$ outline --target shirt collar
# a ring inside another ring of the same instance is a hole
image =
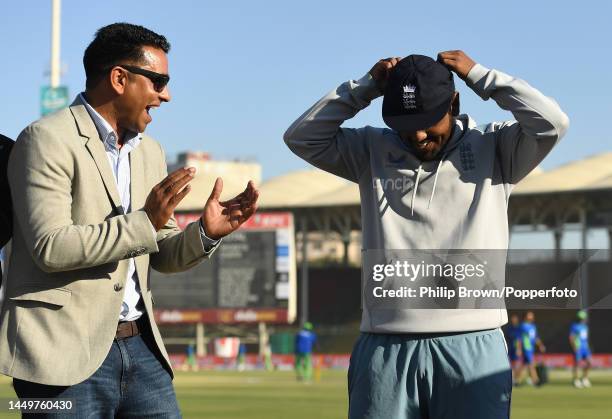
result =
[[[87,101],[83,93],[79,93],[80,98],[91,117],[99,133],[101,139],[107,149],[117,149],[117,135],[111,126]],[[141,133],[137,133],[130,131],[128,131],[125,138],[124,147],[128,146],[128,151],[136,148],[142,139]]]

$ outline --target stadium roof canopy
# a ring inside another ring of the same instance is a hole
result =
[[[260,207],[268,209],[279,208],[324,206],[335,206],[340,204],[349,205],[359,205],[359,193],[357,185],[341,178],[318,169],[307,169],[293,172],[270,179],[260,186]]]
[[[360,197],[357,184],[353,183],[318,169],[306,169],[273,178],[263,183],[260,188],[261,196],[260,207],[267,209],[284,208],[332,207],[336,206],[359,205]],[[569,163],[548,171],[544,171],[538,167],[531,174],[521,181],[513,191],[511,196],[542,194],[549,194],[603,190],[612,190],[612,152],[597,155]]]
[[[612,230],[612,152],[607,152],[571,162],[547,171],[537,168],[517,185],[511,196],[509,204],[509,223],[514,228],[560,231],[568,229],[567,224],[579,225],[580,230],[590,227],[606,227]],[[356,184],[317,169],[308,169],[294,172],[270,179],[260,186],[260,209],[276,211],[292,211],[298,219],[302,218],[308,230],[335,230],[346,236],[348,229],[360,229],[360,195]]]
[[[555,232],[558,244],[563,230],[579,228],[586,237],[586,229],[592,227],[604,227],[609,229],[612,238],[612,151],[571,162],[547,171],[538,168],[518,184],[511,195],[508,211],[511,229],[548,230]],[[337,232],[348,241],[350,232],[361,228],[360,209],[360,194],[356,184],[317,169],[304,169],[269,179],[260,185],[260,209],[267,211],[290,211],[295,215],[297,229],[309,231]],[[190,198],[177,209],[181,211],[200,211],[214,181],[212,176],[202,177],[202,185],[195,185]],[[238,193],[244,186],[230,180],[232,174],[227,172],[223,198],[228,199],[228,193]]]
[[[535,176],[530,176],[522,181],[512,194],[533,194],[537,193],[542,194],[568,192],[581,192],[612,189],[612,152],[608,152],[592,156],[584,159],[571,162],[546,172],[542,172]]]

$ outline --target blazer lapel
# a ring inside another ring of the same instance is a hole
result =
[[[96,165],[105,186],[106,191],[118,214],[123,214],[124,212],[117,188],[115,179],[110,166],[103,143],[90,115],[78,96],[70,107],[70,109],[75,119],[80,136],[87,138],[85,145],[92,157]]]

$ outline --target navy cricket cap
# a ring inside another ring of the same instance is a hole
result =
[[[397,131],[415,131],[429,128],[441,120],[450,108],[455,89],[452,73],[443,65],[429,57],[420,55],[410,55],[401,60],[393,69],[389,77],[384,94],[382,113],[384,122],[391,128]]]

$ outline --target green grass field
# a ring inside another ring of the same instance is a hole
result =
[[[346,417],[346,373],[341,371],[323,371],[319,381],[310,384],[298,383],[291,372],[225,372],[208,371],[204,372],[178,372],[175,382],[179,402],[185,418],[236,419],[240,418],[249,419],[337,419]],[[542,388],[520,387],[513,392],[512,419],[609,419],[612,415],[612,372],[595,371],[592,376],[593,389],[574,389],[569,384],[569,373],[564,371],[551,372],[552,382]],[[14,394],[7,377],[0,377],[0,399],[13,398]],[[0,418],[17,418],[18,414],[1,411]]]

